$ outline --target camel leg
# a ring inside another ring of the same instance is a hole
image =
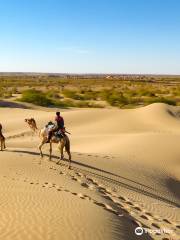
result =
[[[38,147],[40,152],[40,154],[41,160],[43,158],[42,147],[45,143],[43,140],[39,145]],[[40,162],[41,164],[41,161]]]
[[[1,144],[1,148],[2,150],[6,148],[5,142],[5,138],[6,137],[2,136]]]
[[[61,140],[58,144],[58,148],[60,151],[61,156],[60,157],[59,162],[58,160],[57,164],[60,164],[60,161],[64,159],[63,151],[64,145],[64,144]]]
[[[50,142],[49,157],[49,161],[51,161],[52,155],[52,142]]]
[[[64,158],[63,150],[65,145],[64,141],[60,141],[60,151],[61,155],[60,159],[63,160]]]
[[[68,167],[70,170],[71,166],[71,156],[70,147],[70,143],[69,139],[66,139],[64,143],[65,143],[65,148],[69,158],[69,167]]]
[[[67,151],[67,153],[69,157],[69,167],[68,167],[70,170],[71,166],[71,155],[70,151]]]

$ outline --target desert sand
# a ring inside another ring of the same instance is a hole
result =
[[[180,235],[180,137],[180,108],[161,104],[154,104],[136,109],[121,110],[117,109],[77,109],[62,111],[66,127],[71,134],[72,170],[68,169],[66,159],[60,165],[56,164],[60,155],[55,143],[53,147],[53,160],[48,162],[48,145],[43,148],[45,156],[41,161],[37,147],[39,142],[38,134],[33,133],[24,122],[24,118],[33,117],[37,120],[38,129],[44,127],[46,123],[54,118],[54,111],[41,109],[0,108],[0,121],[3,126],[3,132],[6,138],[7,149],[0,154],[0,239],[5,240],[27,239],[40,240],[71,240],[104,240],[165,239],[178,240]],[[149,231],[140,236],[135,235],[135,229],[138,225]]]

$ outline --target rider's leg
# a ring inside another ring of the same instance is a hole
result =
[[[53,133],[57,131],[58,129],[58,127],[57,127],[53,129],[48,132],[48,136],[47,143],[49,143],[52,137]]]

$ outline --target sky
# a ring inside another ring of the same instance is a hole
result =
[[[45,72],[68,73],[124,73],[131,74],[180,74],[180,0],[0,0],[0,72]]]

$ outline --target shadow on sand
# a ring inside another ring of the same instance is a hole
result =
[[[28,107],[23,104],[14,102],[1,100],[0,103],[0,107],[16,108],[27,109]]]
[[[140,183],[134,181],[130,179],[122,177],[122,176],[114,174],[114,173],[103,170],[87,164],[81,163],[77,161],[71,161],[73,164],[72,169],[76,170],[80,172],[85,172],[83,173],[94,175],[94,176],[103,180],[111,183],[125,188],[136,192],[152,198],[163,202],[172,206],[178,207],[179,209],[180,205],[178,202],[169,199],[164,196],[160,195],[157,194],[157,190],[149,187]],[[7,150],[5,151],[12,152],[21,153],[39,156],[39,152],[20,150]],[[102,173],[104,173],[115,177],[119,179],[115,179],[111,178],[107,176],[103,176]],[[64,160],[61,161],[63,162],[59,165],[67,165],[63,163],[64,162],[68,162],[68,160],[66,159]],[[52,155],[52,158],[59,160],[59,157]],[[138,186],[134,186],[128,183],[130,183],[130,182],[135,184]],[[120,181],[121,178],[126,181],[128,182],[124,182]],[[48,154],[44,154],[44,156],[48,157],[49,156]],[[98,172],[93,172],[89,169],[94,170]],[[83,169],[77,166],[84,167]],[[147,189],[141,189],[143,188],[141,187],[145,188]]]

